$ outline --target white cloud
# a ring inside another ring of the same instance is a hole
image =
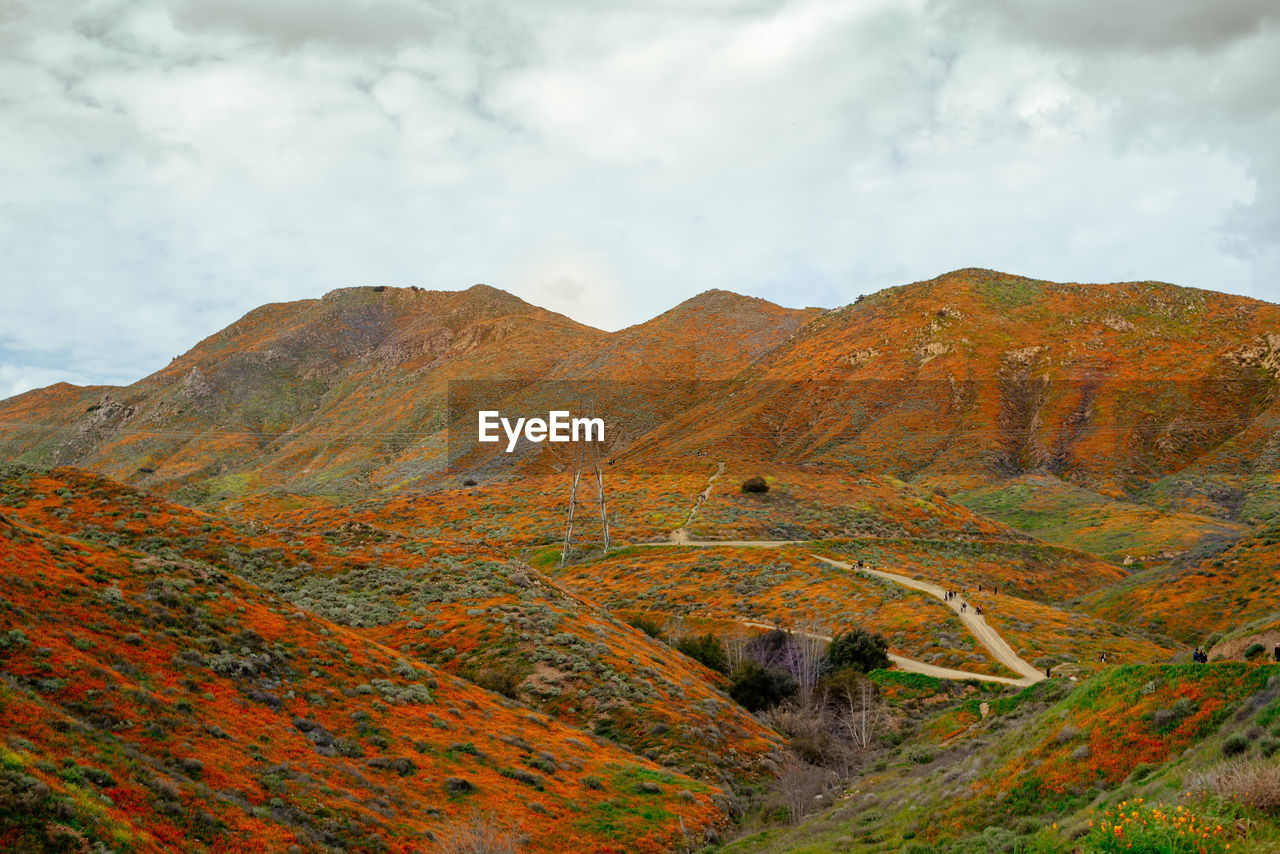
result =
[[[562,0],[526,4],[264,0],[91,0],[66,4],[0,1],[0,294],[0,359],[10,383],[139,377],[254,306],[360,283],[458,288],[482,281],[606,329],[639,322],[706,288],[721,287],[803,305],[849,301],[861,292],[975,264],[1062,280],[1162,279],[1277,299],[1280,293],[1280,94],[1275,86],[1280,40],[1272,3],[1161,2],[1154,24],[1140,14],[1146,4],[953,0],[778,0],[614,5]]]
[[[303,0],[171,0],[168,5],[173,22],[180,31],[195,36],[211,32],[236,34],[286,50],[317,44],[361,51],[393,51],[405,45],[429,42],[443,23],[441,18],[422,4],[403,0],[327,0],[321,3]]]

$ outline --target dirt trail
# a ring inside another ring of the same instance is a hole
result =
[[[862,567],[858,568],[851,564],[809,553],[811,557],[842,569],[864,573],[935,596],[946,604],[984,647],[1001,663],[1022,676],[1018,679],[984,675],[934,666],[926,663],[891,655],[891,659],[903,669],[947,679],[979,679],[1027,686],[1046,679],[1044,672],[1019,657],[1004,639],[979,615],[967,609],[961,613],[959,601],[947,601],[944,588],[934,584],[894,573]],[[696,541],[687,539],[687,531],[683,528],[672,533],[671,541],[634,544],[640,546],[667,546],[777,548],[799,544],[795,541]],[[765,624],[753,624],[737,621],[763,628],[774,628]]]
[[[903,670],[946,679],[977,679],[1016,685],[1030,685],[1048,678],[1040,669],[1020,658],[1003,638],[979,615],[968,609],[962,612],[958,601],[947,601],[943,587],[894,573],[862,567],[809,553],[810,557],[845,570],[860,572],[933,595],[949,607],[982,645],[1002,664],[1022,676],[1016,679],[972,673],[941,667],[891,654],[890,659]],[[698,496],[683,525],[672,532],[666,542],[636,543],[641,546],[672,546],[775,548],[797,544],[796,541],[729,540],[723,541],[690,540],[688,529],[703,503],[709,499],[715,482],[725,472],[725,462],[719,462],[715,473],[709,477],[706,487]],[[771,629],[776,627],[766,624],[737,620],[740,624],[760,628]]]
[[[948,605],[964,624],[998,661],[1024,677],[1019,680],[1009,680],[1018,684],[1031,684],[1047,679],[1043,671],[1020,658],[1000,635],[979,615],[970,610],[961,611],[959,600],[946,600],[944,588],[932,583],[885,571],[861,567],[810,553],[810,556],[833,566],[874,576],[911,588],[925,592],[938,598]]]
[[[954,680],[964,680],[973,679],[1012,685],[1025,685],[1030,684],[1027,680],[976,673],[941,667],[890,653],[888,657],[899,669],[943,679]],[[733,620],[738,624],[753,628],[771,630],[779,627],[770,624],[745,620]],[[798,633],[813,636],[827,642],[831,641],[832,637],[801,630],[791,630]]]
[[[709,477],[706,487],[699,493],[682,526],[670,533],[669,540],[670,544],[686,545],[699,544],[690,541],[688,537],[688,529],[702,504],[710,498],[714,483],[725,471],[725,463],[720,461],[717,465],[717,471]]]

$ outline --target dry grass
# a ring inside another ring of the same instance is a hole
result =
[[[524,849],[522,835],[517,827],[502,824],[493,813],[476,813],[466,818],[452,822],[444,828],[437,843],[436,851],[440,854],[517,854]]]
[[[1275,814],[1280,814],[1280,764],[1273,760],[1238,760],[1221,764],[1198,775],[1192,781],[1192,788],[1237,801],[1253,808]]]

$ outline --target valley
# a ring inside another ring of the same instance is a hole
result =
[[[1155,282],[1067,285],[969,268],[879,292],[835,310],[791,308],[711,290],[637,326],[606,333],[484,285],[461,291],[350,287],[310,301],[262,306],[137,383],[122,387],[49,386],[0,402],[0,847],[13,851],[622,852],[847,852],[1074,854],[1196,826],[1194,846],[1140,851],[1273,852],[1280,846],[1280,504],[1275,502],[1280,306]],[[474,442],[478,411],[548,416],[567,399],[588,401],[603,427],[598,450],[611,547],[564,550],[574,451],[494,428],[498,442]]]

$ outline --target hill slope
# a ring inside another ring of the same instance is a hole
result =
[[[640,444],[632,455],[686,453],[703,447],[716,456],[837,463],[957,489],[1040,470],[1109,496],[1134,495],[1214,450],[1261,416],[1275,395],[1280,307],[1244,298],[1151,282],[1104,285],[1058,284],[980,270],[962,270],[927,281],[884,290],[811,321],[798,335],[745,370],[724,394],[680,416]]]
[[[661,768],[609,743],[529,710],[281,601],[210,562],[181,556],[156,558],[108,535],[91,541],[46,530],[1,516],[0,653],[0,843],[9,851],[87,850],[96,843],[110,850],[283,851],[296,844],[306,850],[417,851],[481,812],[498,812],[539,850],[562,851],[567,840],[580,849],[665,851],[690,828],[700,829],[718,820],[711,787]],[[69,497],[73,514],[81,502],[118,515],[125,528],[144,522],[195,538],[210,534],[200,520],[184,515],[158,515],[85,496]]]
[[[542,380],[590,377],[622,382],[666,377],[688,379],[733,375],[763,350],[775,346],[818,310],[795,311],[723,292],[708,292],[649,322],[614,333],[599,332],[485,285],[458,292],[433,292],[410,288],[351,288],[331,292],[322,299],[263,306],[204,341],[160,371],[126,388],[54,386],[0,402],[0,447],[7,458],[42,465],[76,465],[199,502],[276,489],[353,496],[438,474],[445,461],[446,396],[451,380],[506,383],[504,394],[521,393]],[[621,409],[648,411],[653,403],[626,390],[607,397]],[[665,402],[668,409],[688,405],[688,391]]]

